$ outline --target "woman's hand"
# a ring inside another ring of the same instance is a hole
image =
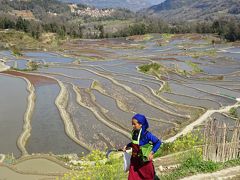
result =
[[[124,151],[122,152],[126,152],[127,148],[127,146],[124,146],[122,150]]]
[[[153,158],[154,152],[153,154],[152,150],[149,154],[148,159],[150,162]]]

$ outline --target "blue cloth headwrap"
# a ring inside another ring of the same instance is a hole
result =
[[[142,133],[140,134],[144,134],[148,128],[149,126],[148,122],[145,116],[141,114],[137,114],[133,116],[132,119],[136,119],[138,122],[139,123],[142,125]]]

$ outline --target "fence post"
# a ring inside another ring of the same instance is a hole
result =
[[[222,157],[220,161],[225,162],[226,158],[226,140],[227,130],[226,123],[223,123],[222,126],[223,130],[222,128],[223,135],[222,133]]]
[[[223,162],[240,157],[240,121],[236,122],[234,127],[233,128],[233,132],[230,132],[230,129],[224,122],[222,123],[217,122],[216,119],[215,119],[205,124],[203,140],[205,145],[203,148],[203,159],[206,160],[211,160],[217,162]]]

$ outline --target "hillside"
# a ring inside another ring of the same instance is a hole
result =
[[[208,0],[166,0],[166,1],[158,5],[153,6],[140,12],[140,13],[157,16],[167,21],[175,22],[184,21],[209,20],[220,19],[218,18],[225,17],[231,17],[235,18],[240,19],[240,1],[238,0],[218,0],[214,1]]]
[[[113,19],[124,18],[133,14],[129,11],[117,9],[106,9],[102,10],[102,9],[91,8],[86,5],[80,4],[70,4],[56,0],[11,0],[13,1],[5,0],[0,0],[0,13],[2,17],[7,16],[12,16],[13,19],[20,16],[25,19],[32,20],[41,21],[45,23],[51,22],[64,23],[68,21],[73,21],[76,19],[78,20],[93,21],[97,18],[105,18]],[[102,19],[97,19],[98,21]]]
[[[0,13],[4,16],[12,16],[12,18],[21,16],[25,19],[30,19],[38,21],[42,21],[46,22],[53,21],[63,22],[68,20],[72,17],[70,9],[66,3],[62,3],[58,1],[54,0],[44,0],[38,1],[40,0],[20,1],[14,0],[10,1],[6,0],[0,0]]]
[[[127,0],[121,0],[123,1],[115,0],[59,0],[64,2],[79,3],[86,4],[92,6],[94,6],[98,8],[126,8],[131,10],[136,11],[141,9],[150,7],[150,6],[158,4],[164,1],[164,0]]]

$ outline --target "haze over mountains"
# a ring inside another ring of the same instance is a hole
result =
[[[154,5],[159,4],[165,0],[60,0],[58,1],[67,2],[78,3],[85,4],[97,7],[98,8],[107,8],[111,7],[116,8],[125,8],[129,9],[133,11],[137,11],[141,9],[150,7]]]
[[[232,17],[238,19],[240,19],[240,1],[238,0],[167,0],[162,3],[157,5],[155,5],[143,11],[140,11],[144,14],[153,15],[155,15],[167,21],[183,21],[188,20],[186,21],[201,20],[212,20],[217,19],[223,17]]]

